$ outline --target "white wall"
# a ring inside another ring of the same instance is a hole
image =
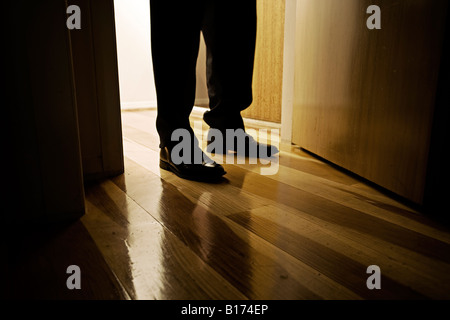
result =
[[[154,85],[151,56],[150,41],[149,0],[114,0],[115,9],[116,31],[118,56],[119,74],[119,82],[122,108],[156,106],[156,95]]]
[[[114,0],[115,10],[117,43],[121,102],[122,109],[147,108],[156,107],[156,96],[154,84],[151,55],[150,36],[150,15],[149,0]],[[200,105],[204,105],[208,103],[205,79],[205,50],[203,42],[202,44],[199,56],[197,78],[197,99],[196,104]]]

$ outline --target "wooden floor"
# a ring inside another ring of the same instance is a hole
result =
[[[450,231],[443,226],[433,222],[406,206],[293,146],[283,147],[279,157],[279,167],[276,175],[260,175],[261,164],[224,164],[227,174],[222,182],[211,184],[183,180],[159,168],[158,139],[154,126],[155,110],[123,112],[123,126],[126,174],[86,187],[86,216],[63,231],[54,232],[52,238],[35,244],[29,256],[15,260],[16,275],[31,271],[22,268],[26,261],[47,266],[45,270],[33,269],[35,277],[48,280],[57,273],[60,285],[38,284],[28,296],[46,298],[130,299],[258,299],[281,300],[322,299],[450,299]],[[83,291],[69,293],[65,286],[65,266],[75,263],[81,267]],[[381,271],[381,290],[368,290],[366,283],[369,276],[366,272],[369,265],[378,265]],[[197,131],[198,136],[206,129],[205,125]],[[60,247],[54,248],[55,236]]]

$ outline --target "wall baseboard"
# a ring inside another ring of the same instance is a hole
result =
[[[156,100],[152,100],[150,101],[138,101],[132,102],[122,101],[121,104],[121,109],[124,110],[129,110],[148,109],[152,109],[157,108],[157,102]],[[196,99],[195,101],[195,105],[198,106],[207,107],[209,104],[209,99]]]
[[[255,119],[245,118],[244,116],[244,122],[246,126],[250,126],[250,127],[254,126],[259,127],[265,127],[269,129],[277,129],[281,130],[281,124],[279,123],[264,121]],[[192,111],[191,115],[195,116],[196,117],[202,118],[204,113],[208,110],[208,108],[195,106]]]
[[[139,102],[121,102],[121,110],[128,111],[134,110],[149,109],[156,109],[157,107],[156,101],[143,101]],[[277,129],[281,130],[281,124],[277,123],[259,120],[247,118],[244,118],[244,123],[249,126],[265,127],[269,129]],[[196,117],[203,118],[203,114],[208,110],[208,107],[194,106],[191,115]],[[196,99],[196,105],[204,105],[205,99]]]
[[[155,101],[138,101],[136,102],[121,102],[121,110],[129,110],[148,109],[152,109],[157,107],[157,102]]]

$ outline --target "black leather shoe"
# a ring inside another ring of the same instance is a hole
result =
[[[226,134],[223,133],[224,131],[216,129],[210,129],[208,133],[207,142],[207,152],[214,154],[228,154],[228,152],[232,152],[239,156],[254,158],[269,158],[279,153],[279,149],[274,146],[257,142],[254,138],[241,129],[239,131],[235,131],[235,136],[231,137],[234,139],[231,143],[227,143],[227,139]],[[219,133],[222,134],[222,143],[218,142],[215,143],[215,138]]]
[[[208,182],[219,181],[226,172],[223,167],[210,159],[200,150],[202,154],[202,163],[195,164],[184,164],[186,163],[176,164],[171,160],[171,154],[168,148],[166,147],[160,149],[160,168],[170,171],[177,175],[179,177],[184,179],[197,181]]]

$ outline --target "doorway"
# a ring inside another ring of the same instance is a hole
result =
[[[121,107],[122,112],[146,109],[156,109],[156,95],[153,76],[150,39],[150,9],[148,0],[138,0],[131,2],[123,0],[114,0],[115,19],[117,44]],[[266,0],[258,2],[258,32],[254,79],[254,103],[243,114],[249,124],[257,121],[259,125],[266,125],[270,128],[280,128],[281,120],[283,73],[284,28],[285,1],[276,2]],[[202,38],[200,44],[197,68],[197,81],[195,105],[193,115],[199,117],[208,108],[209,102],[206,81],[206,47]]]

